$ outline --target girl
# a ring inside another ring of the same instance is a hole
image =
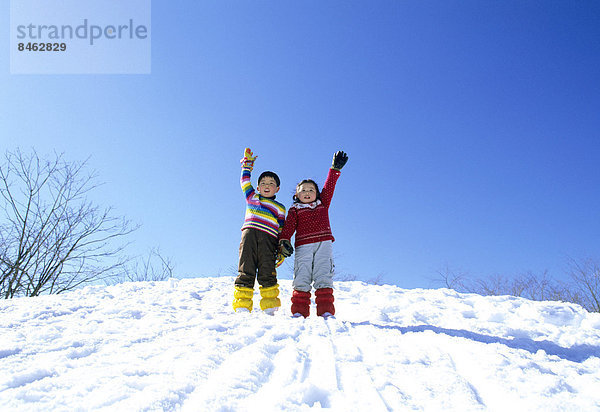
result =
[[[317,309],[317,316],[330,316],[335,314],[333,291],[333,276],[334,268],[332,254],[332,243],[334,239],[331,231],[328,212],[336,184],[341,170],[348,160],[348,156],[343,151],[339,151],[334,154],[332,166],[328,173],[322,192],[320,192],[316,183],[309,179],[304,180],[297,185],[296,193],[293,197],[294,203],[290,208],[282,231],[279,238],[280,251],[286,257],[291,255],[294,250],[291,244],[290,240],[295,231],[295,254],[292,303],[291,310],[294,316],[309,317],[311,287],[314,283]]]

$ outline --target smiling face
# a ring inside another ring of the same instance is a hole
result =
[[[274,197],[279,190],[279,186],[278,188],[275,178],[269,176],[265,176],[260,180],[258,185],[257,192],[263,196],[269,198]]]
[[[317,189],[315,185],[311,183],[302,183],[297,189],[296,196],[300,202],[305,203],[311,203],[315,201],[317,197]]]

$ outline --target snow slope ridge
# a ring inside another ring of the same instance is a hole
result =
[[[446,290],[405,290],[391,285],[377,286],[356,282],[335,283],[336,317],[327,320],[315,317],[314,303],[308,319],[290,317],[291,280],[280,280],[283,308],[272,317],[259,312],[236,314],[231,311],[233,277],[219,277],[119,284],[111,287],[96,286],[61,295],[0,301],[0,410],[5,411],[104,411],[253,411],[293,411],[326,409],[344,411],[454,410],[459,411],[587,411],[600,409],[600,314],[590,314],[577,305],[553,302],[535,302],[507,296],[485,297]],[[255,292],[255,308],[259,298]]]

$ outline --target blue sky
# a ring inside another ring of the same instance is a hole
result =
[[[7,31],[0,60],[0,149],[35,148],[40,153],[63,152],[68,160],[88,160],[105,184],[94,193],[94,200],[143,225],[132,237],[132,255],[157,246],[175,262],[178,277],[234,274],[245,203],[239,187],[239,159],[247,145],[258,155],[255,171],[275,170],[283,181],[278,199],[289,207],[295,184],[306,177],[323,182],[335,150],[346,150],[350,159],[339,181],[330,212],[337,272],[368,279],[381,275],[384,281],[408,288],[432,286],[431,279],[446,267],[476,276],[515,275],[529,271],[563,277],[568,257],[600,259],[600,138],[600,5],[593,1],[235,1],[152,1],[152,73],[148,75],[10,75]],[[0,26],[9,27],[9,2],[2,4]],[[289,279],[289,268],[280,273]]]

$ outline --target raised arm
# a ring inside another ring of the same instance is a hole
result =
[[[344,167],[348,159],[348,157],[346,153],[342,151],[339,151],[334,154],[331,168],[330,168],[325,182],[323,188],[321,192],[321,201],[324,206],[328,208],[331,202],[335,188],[336,183],[338,179],[341,174],[340,170]]]
[[[253,169],[254,162],[258,156],[254,156],[252,152],[249,148],[245,148],[244,157],[240,160],[241,166],[241,173],[240,184],[243,192],[246,199],[249,199],[254,193],[254,189],[251,184],[251,173]]]

